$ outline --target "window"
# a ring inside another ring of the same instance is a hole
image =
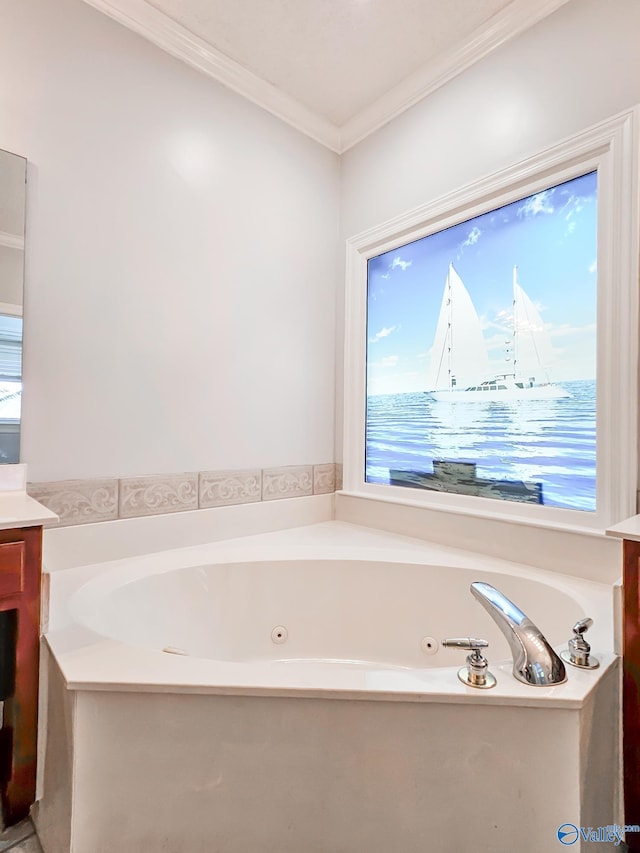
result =
[[[367,439],[365,447],[365,482],[410,484],[413,488],[484,495],[488,498],[541,504],[593,512],[596,508],[596,336],[597,172],[591,172],[523,198],[369,259],[367,281]],[[443,463],[464,463],[451,469],[446,479],[438,475]]]
[[[476,514],[515,515],[541,523],[602,527],[635,512],[637,396],[637,183],[632,144],[636,112],[608,121],[546,153],[350,240],[346,342],[348,387],[345,402],[345,488],[348,492]]]

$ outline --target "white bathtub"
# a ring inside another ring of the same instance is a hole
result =
[[[49,740],[38,822],[48,853],[100,853],[108,850],[243,853],[377,853],[473,849],[475,853],[555,849],[561,823],[598,825],[617,822],[617,660],[613,654],[611,587],[390,535],[332,523],[58,572],[51,579],[49,704],[66,711],[49,719]],[[589,614],[596,624],[588,636],[602,667],[592,672],[568,668],[568,683],[554,687],[528,687],[513,679],[508,643],[468,589],[476,579],[494,584],[528,614],[557,649],[565,647],[575,620]],[[466,687],[455,677],[466,653],[434,646],[451,635],[485,637],[497,687],[486,692]],[[60,799],[51,792],[68,775],[68,832],[58,844],[51,827],[59,825]],[[586,775],[587,762],[597,763],[598,773]]]

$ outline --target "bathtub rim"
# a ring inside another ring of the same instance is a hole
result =
[[[90,583],[112,589],[124,576],[130,580],[159,572],[212,563],[235,563],[299,559],[371,560],[386,563],[438,564],[519,575],[542,582],[575,596],[576,588],[586,595],[597,595],[603,607],[612,603],[612,588],[607,584],[581,579],[436,544],[338,522],[327,522],[316,525],[216,542],[57,571],[48,576],[53,619],[44,640],[57,661],[69,690],[92,690],[332,698],[368,700],[502,704],[527,707],[581,708],[602,675],[619,660],[611,651],[595,652],[601,663],[599,670],[583,672],[572,667],[567,684],[549,688],[522,686],[512,677],[510,664],[491,665],[498,678],[498,687],[486,692],[466,687],[455,677],[461,661],[452,666],[426,670],[411,670],[410,676],[385,668],[365,668],[366,683],[347,687],[329,673],[330,666],[320,672],[307,662],[303,668],[288,664],[286,673],[265,663],[229,662],[178,656],[109,639],[71,620],[67,603],[76,591]]]

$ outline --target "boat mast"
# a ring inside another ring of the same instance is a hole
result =
[[[513,371],[514,381],[517,381],[517,360],[518,356],[517,339],[517,310],[516,301],[517,287],[516,289],[517,281],[517,266],[514,264],[513,271],[513,301],[512,305],[513,323]]]
[[[449,390],[453,389],[452,376],[452,296],[451,277],[452,263],[450,263],[447,278],[448,298],[447,296],[448,316],[448,333],[447,337],[448,347],[448,382]]]

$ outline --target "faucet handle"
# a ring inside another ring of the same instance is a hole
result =
[[[483,648],[487,648],[489,644],[486,640],[467,637],[465,638],[456,638],[444,639],[441,644],[446,647],[460,648],[467,650],[477,650]]]
[[[580,620],[573,626],[573,630],[574,634],[579,636],[585,633],[593,624],[593,620],[589,617],[585,617],[584,619]]]
[[[497,683],[495,678],[488,670],[488,661],[482,654],[480,650],[488,647],[488,641],[482,639],[467,637],[461,638],[451,638],[442,640],[442,646],[447,647],[465,649],[472,653],[466,657],[466,666],[461,668],[458,672],[458,677],[465,685],[483,689],[494,687]]]
[[[593,625],[593,621],[589,616],[577,621],[573,627],[573,636],[568,643],[568,650],[561,652],[561,657],[570,664],[579,668],[596,669],[599,665],[599,661],[590,658],[591,648],[584,636],[585,632]]]

